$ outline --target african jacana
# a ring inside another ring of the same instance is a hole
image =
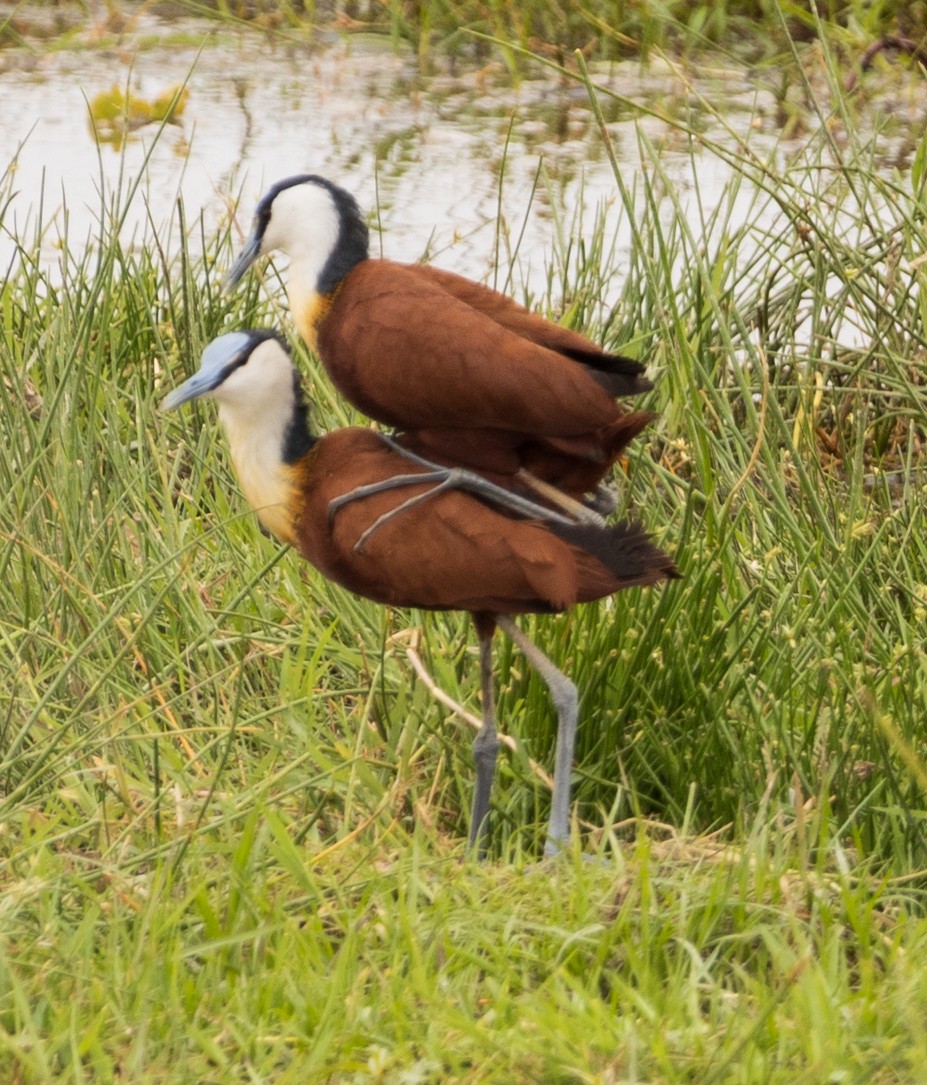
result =
[[[538,478],[575,498],[594,490],[621,451],[652,417],[643,413],[626,414],[615,401],[616,395],[636,395],[651,388],[638,361],[607,352],[583,335],[541,318],[499,292],[439,268],[369,258],[367,225],[355,200],[343,189],[316,175],[301,175],[276,183],[259,202],[245,246],[226,278],[227,289],[237,283],[257,257],[279,250],[290,257],[287,288],[291,314],[302,337],[318,354],[338,390],[368,417],[406,432],[423,455],[488,472],[510,485]]]
[[[474,742],[476,774],[470,834],[470,844],[482,850],[498,746],[492,678],[491,641],[497,624],[511,637],[541,674],[551,693],[559,716],[552,803],[546,846],[548,854],[559,850],[569,837],[570,772],[574,749],[578,704],[576,688],[513,623],[511,614],[561,612],[576,603],[595,600],[629,586],[650,584],[677,576],[672,560],[649,541],[640,526],[624,522],[606,528],[544,521],[545,510],[537,505],[538,519],[517,518],[460,489],[445,490],[407,507],[400,518],[383,517],[408,498],[408,488],[384,489],[337,507],[337,499],[352,491],[418,472],[430,478],[428,470],[408,461],[371,429],[345,428],[320,437],[311,435],[298,376],[282,340],[267,331],[248,331],[225,334],[205,348],[199,370],[163,400],[164,411],[201,396],[215,398],[230,444],[233,463],[246,497],[264,526],[280,540],[293,546],[324,575],[360,595],[384,604],[442,610],[463,609],[472,613],[479,640],[483,702],[482,726]],[[410,489],[428,494],[430,482]],[[372,524],[381,525],[358,546]]]

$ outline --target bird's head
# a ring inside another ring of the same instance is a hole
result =
[[[235,468],[246,497],[267,530],[285,542],[292,543],[298,504],[292,468],[315,444],[307,424],[307,406],[301,391],[298,373],[282,340],[275,333],[259,329],[228,333],[212,341],[203,352],[199,370],[168,395],[160,406],[164,412],[200,397],[210,397],[218,403],[220,420],[226,431]]]
[[[227,333],[210,342],[203,352],[198,370],[163,400],[160,410],[167,411],[203,396],[215,399],[220,405],[239,414],[260,409],[269,402],[292,397],[294,368],[286,347],[275,333],[259,329]]]
[[[329,293],[356,263],[366,258],[369,250],[369,232],[358,204],[349,193],[318,175],[299,175],[276,183],[262,198],[255,212],[251,230],[243,248],[224,281],[226,291],[238,283],[255,260],[274,251],[280,251],[290,257],[292,263],[300,265],[301,273],[313,279],[312,287],[322,294]]]
[[[164,398],[160,410],[167,411],[203,396],[214,399],[219,407],[220,419],[228,432],[233,446],[261,444],[277,450],[274,455],[287,464],[294,462],[310,448],[313,442],[307,423],[308,409],[302,391],[298,372],[284,342],[276,333],[265,330],[244,330],[225,334],[210,342],[203,352],[199,370]]]

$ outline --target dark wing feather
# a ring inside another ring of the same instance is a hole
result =
[[[656,546],[638,523],[620,522],[603,528],[586,525],[571,525],[551,524],[550,531],[575,549],[594,559],[594,564],[586,560],[582,560],[578,601],[589,601],[624,587],[649,585],[664,579],[676,579],[680,575],[671,559]],[[610,574],[608,580],[602,577],[603,568]],[[600,590],[609,582],[614,585],[604,591]]]

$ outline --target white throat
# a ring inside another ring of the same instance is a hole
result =
[[[213,393],[218,404],[220,421],[227,433],[234,469],[249,505],[254,509],[265,528],[282,541],[293,543],[293,470],[283,459],[284,440],[294,413],[295,401],[292,364],[277,342],[269,341],[257,347],[246,365],[232,373]]]
[[[302,183],[283,189],[274,197],[269,221],[265,229],[261,249],[265,254],[278,249],[290,258],[290,279],[298,277],[306,289],[316,290],[321,273],[338,244],[340,233],[340,215],[330,192],[322,186],[312,183]]]
[[[316,326],[321,307],[319,285],[322,272],[338,245],[341,227],[339,211],[328,188],[312,183],[303,183],[281,190],[274,199],[262,242],[262,252],[281,251],[290,258],[287,276],[287,293],[291,315],[303,339],[313,348],[317,345]]]

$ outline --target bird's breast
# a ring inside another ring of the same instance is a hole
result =
[[[295,539],[296,506],[298,502],[297,482],[292,467],[281,460],[277,441],[248,439],[249,434],[239,436],[230,432],[233,465],[244,495],[265,529],[282,542],[293,546]]]
[[[291,276],[288,288],[288,299],[291,312],[301,338],[314,351],[318,349],[318,328],[333,303],[334,293],[324,294],[304,285],[296,276]]]

